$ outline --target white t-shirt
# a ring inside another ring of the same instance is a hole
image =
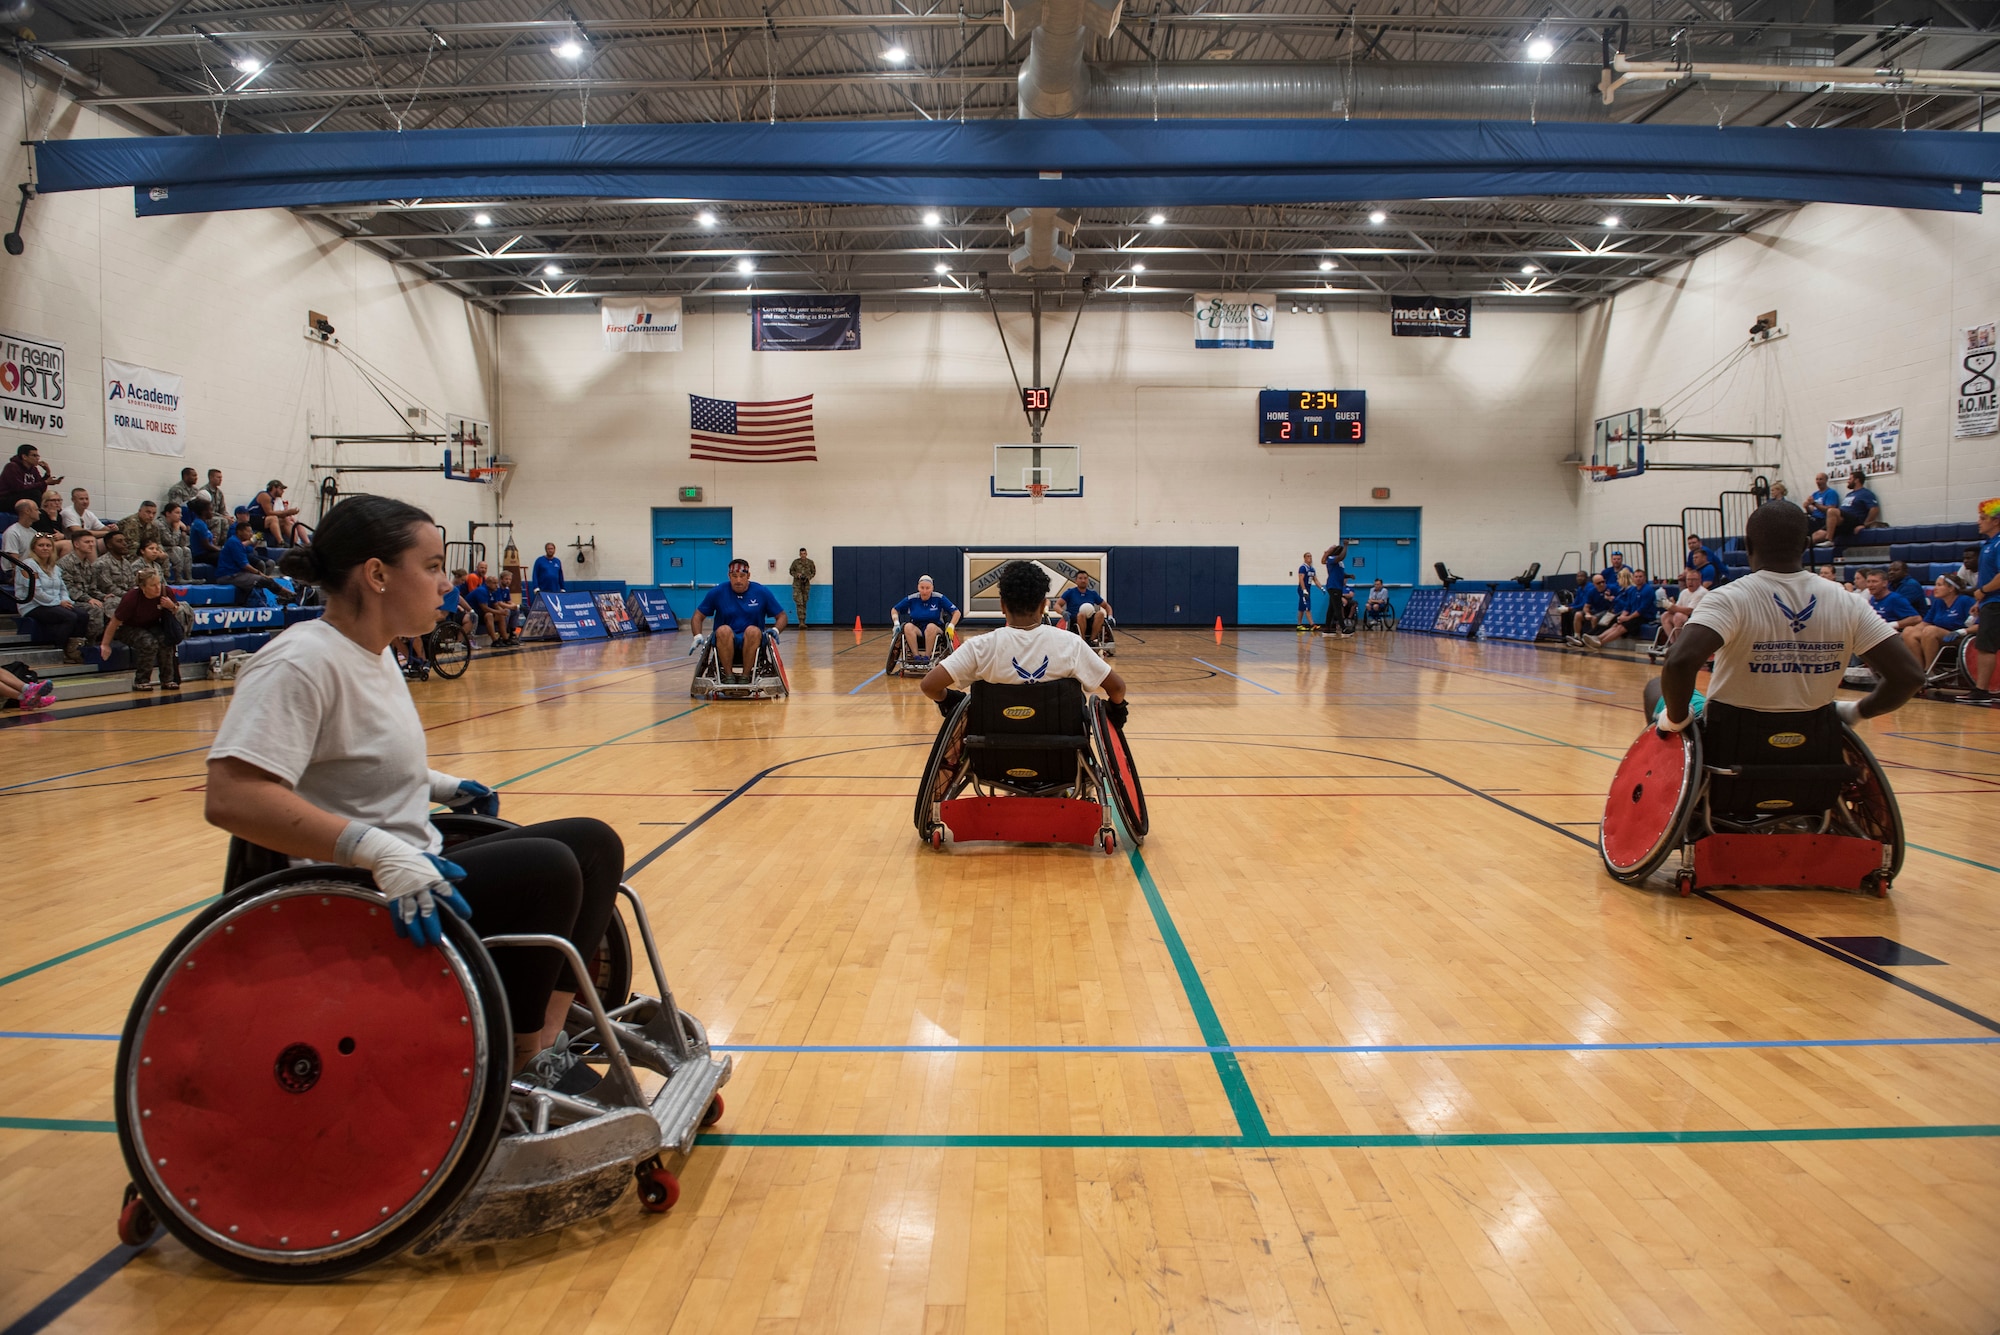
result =
[[[1682,588],[1678,595],[1675,604],[1679,608],[1692,609],[1700,603],[1703,597],[1709,590],[1706,586],[1698,586],[1692,589]]]
[[[1898,635],[1876,613],[1866,596],[1841,589],[1809,570],[1783,574],[1756,571],[1708,592],[1687,623],[1707,627],[1723,637],[1708,695],[1711,699],[1742,708],[1772,711],[1806,711],[1833,701],[1850,658]]]
[[[72,506],[66,506],[61,510],[60,523],[66,529],[81,529],[92,532],[101,532],[109,528],[87,507],[80,515]]]
[[[1097,655],[1079,635],[1046,625],[1026,630],[1004,627],[972,637],[944,659],[942,665],[950,674],[954,686],[962,689],[973,681],[1015,685],[1067,677],[1077,678],[1088,691],[1099,686],[1111,670],[1110,665]]]
[[[325,811],[387,830],[417,848],[434,853],[442,847],[442,838],[429,821],[430,789],[425,734],[392,653],[371,654],[322,619],[291,626],[254,655],[239,673],[234,694],[208,758],[238,758],[290,783],[301,797]]]

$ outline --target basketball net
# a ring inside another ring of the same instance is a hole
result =
[[[1027,483],[1027,490],[1033,502],[1038,504],[1042,502],[1049,487],[1048,483]]]

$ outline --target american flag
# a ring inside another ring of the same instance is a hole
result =
[[[713,399],[691,394],[690,446],[692,459],[728,462],[815,462],[812,394],[779,401],[747,402]]]

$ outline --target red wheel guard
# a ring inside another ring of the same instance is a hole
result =
[[[958,841],[993,841],[1095,845],[1106,818],[1101,804],[1074,799],[1006,797],[955,798],[940,804],[940,819]]]
[[[1630,747],[1620,765],[1608,795],[1599,837],[1606,859],[1622,871],[1640,864],[1658,847],[1678,813],[1686,781],[1689,749],[1680,735],[1662,736],[1655,727],[1647,727]]]
[[[1883,869],[1883,845],[1874,840],[1831,834],[1718,834],[1699,840],[1694,846],[1695,885],[1700,886],[1827,887],[1854,890],[1863,889],[1863,877]]]

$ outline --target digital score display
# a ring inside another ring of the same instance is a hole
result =
[[[1260,444],[1362,444],[1366,442],[1366,393],[1358,390],[1260,390],[1258,420]]]
[[[1036,412],[1046,412],[1051,408],[1052,392],[1051,387],[1022,387],[1021,392],[1024,411],[1031,413]]]

